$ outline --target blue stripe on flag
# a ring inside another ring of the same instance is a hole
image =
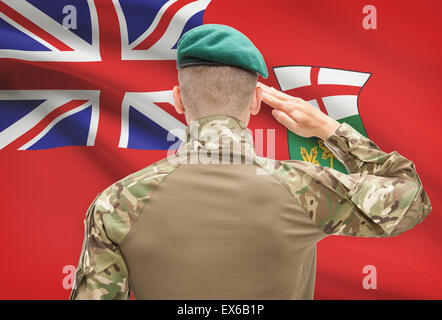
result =
[[[167,141],[168,131],[144,115],[133,107],[129,107],[129,133],[128,148],[151,150],[168,150],[172,145],[178,141],[176,137],[173,141]]]
[[[46,100],[0,100],[0,132],[4,130],[20,119],[27,114],[36,108]]]
[[[14,27],[7,22],[0,18],[0,49],[24,50],[39,51],[50,51],[50,49],[46,47],[39,42],[35,40],[31,37]]]
[[[203,18],[205,10],[204,12],[204,10],[197,13],[190,18],[185,25],[181,34],[178,40],[172,48],[172,49],[176,49],[180,38],[184,35],[184,33],[194,28],[203,24]]]
[[[68,5],[73,5],[76,10],[76,18],[77,20],[76,29],[68,29],[77,35],[90,44],[92,44],[92,34],[91,17],[89,7],[87,0],[56,0],[58,1],[50,0],[26,0],[30,3],[62,25],[64,18],[69,15],[63,12],[63,8]]]
[[[161,7],[169,0],[153,0],[149,1],[143,0],[120,0],[120,5],[123,11],[127,25],[128,32],[129,44],[136,40],[140,36],[147,30],[152,23]]]
[[[78,145],[83,146],[87,145],[92,110],[92,106],[90,106],[85,109],[72,115],[67,117],[60,121],[52,128],[38,141],[35,144],[28,148],[28,150],[36,150],[53,148],[65,146],[73,146]]]

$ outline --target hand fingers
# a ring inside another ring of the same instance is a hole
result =
[[[283,93],[280,91],[275,89],[275,88],[264,85],[259,83],[259,86],[262,88],[263,92],[264,93],[268,93],[266,94],[272,95],[280,99],[285,101],[291,98],[292,97],[288,95]]]
[[[268,94],[267,92],[263,92],[262,98],[265,103],[272,107],[283,111],[288,113],[291,109],[288,102],[284,101],[273,95]]]
[[[298,127],[299,127],[298,123],[288,115],[286,113],[276,109],[274,109],[273,111],[272,109],[272,114],[277,121],[279,122],[291,131],[294,132],[296,132]]]
[[[270,87],[260,82],[258,82],[258,85],[262,88],[263,92],[265,92],[271,95],[273,95],[277,97],[282,100],[286,101],[290,101],[299,102],[303,101],[303,100],[297,97],[294,97],[276,89],[272,87]]]

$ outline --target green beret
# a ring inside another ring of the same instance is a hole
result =
[[[183,67],[195,65],[230,65],[253,71],[259,74],[264,78],[268,78],[268,73],[266,65],[262,55],[252,42],[243,34],[235,29],[226,25],[212,24],[204,24],[188,31],[182,36],[177,45],[177,68],[179,69]]]

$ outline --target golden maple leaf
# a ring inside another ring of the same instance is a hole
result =
[[[317,148],[315,145],[308,153],[307,150],[303,147],[301,147],[301,155],[304,161],[309,162],[316,164],[321,164],[316,160],[317,152]]]
[[[330,167],[333,168],[333,160],[334,156],[332,152],[326,147],[323,140],[318,140],[318,144],[319,146],[323,151],[322,156],[321,158],[325,160],[329,158],[330,158]]]

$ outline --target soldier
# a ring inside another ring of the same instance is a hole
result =
[[[267,69],[262,55],[246,36],[231,27],[208,24],[189,30],[177,44],[178,85],[173,88],[175,107],[178,113],[184,113],[189,127],[177,152],[112,184],[97,196],[88,209],[85,220],[85,236],[71,299],[129,299],[131,291],[136,299],[313,299],[316,264],[316,243],[330,234],[365,237],[392,237],[412,228],[422,221],[432,209],[412,162],[395,151],[386,153],[346,123],[338,123],[308,103],[257,82],[258,75],[267,78]],[[259,157],[254,153],[251,135],[247,128],[250,115],[258,114],[262,100],[273,108],[272,115],[294,133],[305,137],[318,136],[348,170],[349,174],[301,161],[279,161]]]

